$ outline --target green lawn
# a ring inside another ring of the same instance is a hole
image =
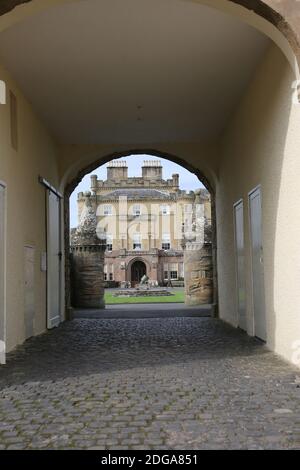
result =
[[[174,295],[166,296],[157,296],[149,297],[145,296],[135,297],[114,297],[112,292],[105,292],[105,302],[107,305],[114,304],[120,304],[143,303],[184,303],[184,291],[179,291],[174,291]]]

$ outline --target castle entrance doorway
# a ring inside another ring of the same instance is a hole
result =
[[[133,263],[131,267],[131,286],[134,287],[138,284],[139,284],[142,278],[146,273],[146,266],[144,262],[139,260]]]

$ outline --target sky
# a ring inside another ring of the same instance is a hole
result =
[[[128,166],[128,177],[137,176],[141,176],[141,170],[144,160],[160,160],[163,167],[163,179],[170,179],[173,173],[179,173],[179,183],[180,189],[189,190],[193,190],[204,187],[203,185],[196,176],[184,168],[168,160],[144,154],[146,155],[136,155],[120,158],[122,161],[125,160]],[[70,197],[70,228],[76,227],[78,223],[77,218],[77,196],[78,192],[86,191],[90,191],[90,176],[97,173],[98,179],[106,180],[106,168],[107,164],[104,164],[85,176],[72,193]]]

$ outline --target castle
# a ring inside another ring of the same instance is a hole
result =
[[[106,247],[104,267],[104,279],[106,287],[133,286],[139,283],[143,275],[147,275],[153,285],[184,285],[184,269],[183,250],[185,242],[195,237],[195,233],[204,242],[204,229],[208,235],[211,222],[211,212],[209,192],[203,188],[196,191],[184,191],[179,188],[179,174],[173,174],[171,179],[163,180],[163,168],[160,161],[155,160],[145,161],[141,169],[141,176],[128,177],[128,169],[126,161],[115,160],[107,164],[107,180],[99,180],[96,175],[91,175],[91,191],[78,193],[78,217],[79,225],[85,216],[86,208],[92,206],[96,214],[97,228],[100,235],[105,231]]]

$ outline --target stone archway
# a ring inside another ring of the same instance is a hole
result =
[[[99,157],[95,157],[94,161],[80,169],[76,175],[65,185],[64,194],[64,236],[65,258],[65,299],[66,317],[69,317],[68,313],[70,304],[70,267],[69,252],[70,240],[69,201],[70,196],[85,175],[93,171],[100,166],[112,160],[118,159],[126,157],[144,154],[165,159],[175,163],[181,166],[197,176],[200,182],[208,189],[211,199],[211,239],[213,280],[212,304],[212,315],[218,317],[218,288],[217,265],[217,246],[216,223],[215,184],[215,175],[208,176],[203,172],[190,164],[185,159],[159,150],[143,148],[116,152]],[[131,282],[131,264],[138,258],[135,258],[127,268],[126,280]],[[150,273],[150,268],[148,265],[147,273]],[[147,265],[147,262],[143,261]]]
[[[223,10],[241,17],[250,24],[254,23],[253,12],[259,19],[264,20],[276,29],[287,43],[297,58],[298,67],[300,63],[300,45],[299,38],[300,20],[299,11],[300,9],[299,2],[284,0],[198,0],[198,3],[207,4],[218,9]],[[7,0],[0,3],[0,16],[6,15],[7,17],[3,24],[2,29],[8,26],[40,11],[51,7],[50,0],[44,0],[43,6],[42,4],[33,0]],[[275,40],[273,33],[269,31],[265,33],[274,40],[280,42],[279,34]],[[73,0],[55,0],[55,5],[64,4]],[[264,26],[260,24],[260,28],[263,32]],[[240,12],[233,10],[240,8]],[[12,18],[8,17],[9,12],[11,14]],[[20,6],[24,7],[21,9],[16,9]],[[282,50],[286,47],[283,45]],[[242,10],[244,9],[246,14]]]
[[[130,274],[131,286],[134,287],[138,284],[139,284],[143,276],[147,274],[147,268],[145,263],[141,260],[135,260],[131,265],[130,270]]]
[[[159,140],[151,139],[151,132],[149,132],[148,140],[145,140],[144,144],[151,146],[160,148],[182,156],[186,161],[190,161],[194,166],[200,169],[205,169],[204,163],[208,167],[208,171],[204,171],[205,175],[209,178],[209,167],[219,179],[220,184],[217,186],[218,190],[218,217],[220,222],[219,227],[229,219],[226,235],[229,237],[224,236],[222,239],[222,231],[219,232],[219,237],[220,241],[219,246],[221,252],[226,249],[226,245],[232,248],[233,244],[233,240],[230,231],[231,214],[230,210],[231,199],[240,197],[240,194],[235,195],[232,190],[235,190],[237,194],[247,190],[242,185],[242,180],[240,185],[235,182],[240,182],[240,177],[243,173],[237,163],[241,161],[240,155],[242,157],[249,146],[250,141],[256,141],[256,135],[260,135],[260,131],[263,133],[266,129],[263,122],[259,121],[256,119],[258,115],[265,117],[265,115],[260,112],[259,106],[252,108],[253,114],[253,118],[251,122],[256,122],[258,123],[252,136],[247,126],[248,122],[244,127],[245,131],[241,133],[242,129],[238,126],[234,126],[235,136],[243,135],[248,137],[247,146],[245,141],[240,143],[240,149],[232,142],[237,139],[231,139],[231,135],[225,134],[225,138],[229,137],[228,142],[226,142],[226,148],[221,148],[220,141],[216,142],[216,152],[215,159],[211,159],[211,161],[206,160],[204,156],[202,157],[201,150],[199,153],[199,145],[194,146],[195,149],[193,155],[190,149],[184,150],[185,145],[181,142],[172,142],[173,147],[171,148],[169,144],[168,149],[166,144],[162,144],[163,140]],[[93,162],[97,159],[90,158],[91,152],[98,152],[98,157],[112,153],[112,147],[117,151],[129,147],[136,148],[143,144],[139,139],[132,139],[124,141],[121,139],[111,139],[116,143],[112,144],[102,145],[102,152],[97,144],[88,143],[89,147],[85,147],[84,143],[78,144],[82,147],[76,147],[77,144],[71,144],[65,143],[63,147],[59,149],[59,151],[56,156],[55,150],[51,148],[52,156],[50,154],[45,165],[40,167],[42,171],[46,173],[45,175],[52,183],[57,185],[61,184],[61,188],[65,188],[65,184],[74,181],[74,177],[89,163]],[[285,144],[285,134],[288,129],[288,117],[290,106],[283,106],[278,108],[278,113],[276,112],[276,120],[275,123],[270,123],[270,130],[273,131],[275,124],[282,130],[282,136],[279,142]],[[230,297],[227,293],[232,291],[227,287],[229,286],[234,292],[234,280],[232,274],[232,279],[230,278],[228,283],[222,280],[226,278],[227,274],[226,267],[231,260],[227,254],[221,260],[219,264],[221,276],[220,277],[222,281],[221,288],[223,294],[224,291],[224,296]],[[236,12],[236,16],[239,17],[239,12],[244,15],[249,17],[249,11],[241,6],[236,8],[235,2],[232,2],[224,0],[212,0],[210,3],[216,7],[223,2],[223,4],[232,5],[233,17]],[[281,90],[280,85],[280,80],[278,80],[275,85],[274,89],[268,96],[269,100],[266,104],[270,104],[270,110],[266,111],[266,115],[274,115],[271,111],[277,111],[277,109],[271,107],[273,102]],[[282,102],[286,103],[289,98],[287,90],[291,90],[291,86],[293,77],[292,74],[288,74],[286,81],[284,81],[285,94],[278,97],[280,107]],[[273,316],[273,300],[272,289],[275,285],[272,278],[273,273],[271,268],[270,270],[270,275],[268,279],[268,282],[271,287],[269,294],[270,315],[275,317],[275,313]],[[233,302],[222,299],[221,295],[220,297],[223,303],[221,301],[221,307],[226,312],[226,316],[234,321],[233,314],[229,317],[229,311],[233,312],[234,311],[232,307]],[[273,245],[277,247],[277,224],[273,226],[267,226],[269,230],[267,238],[271,238],[271,242],[273,242],[273,233],[274,235],[274,241]],[[274,82],[274,76],[278,77],[275,73],[267,75],[267,70],[264,70],[264,76],[273,77],[273,80],[268,80],[266,86],[264,82],[261,86],[260,97],[265,96],[264,92],[271,83]],[[266,168],[267,163],[260,166],[261,162],[264,162],[267,157],[263,154],[259,154],[257,168]],[[253,175],[249,170],[249,184],[248,181],[248,175],[245,175],[245,180],[250,186],[250,175],[255,184],[260,181],[255,181],[261,176],[256,177],[253,169]],[[33,11],[33,2],[29,2],[28,5],[31,3],[30,8],[25,5],[24,7],[15,9],[17,13],[18,13],[26,9],[30,14],[31,6]],[[280,185],[282,180],[281,176],[284,176],[284,171],[282,175],[278,168],[276,175],[279,189],[282,187]],[[266,24],[266,21],[262,21],[263,15],[259,16],[258,14],[252,13],[252,17],[257,21]],[[39,3],[45,6],[47,2],[49,4],[57,4],[61,2],[58,0],[45,0]],[[30,166],[30,175],[36,176],[33,169],[34,161],[28,160],[28,169]],[[260,102],[258,94],[249,98],[249,102],[253,103]],[[216,115],[218,115],[222,107],[221,102],[216,102]],[[228,161],[228,168],[237,168],[233,176],[229,175],[229,169],[225,168]],[[280,60],[280,69],[282,72],[286,71],[286,64],[281,63],[281,58],[277,58]],[[286,147],[286,145],[282,145],[282,149],[277,146],[278,150],[278,155],[284,155],[283,151]],[[253,168],[255,164],[253,159],[249,155],[250,151],[246,157],[253,163],[251,169]],[[252,5],[260,5],[262,8],[263,2],[253,2]],[[281,2],[277,1],[276,4],[280,5],[287,4],[289,1]],[[273,148],[272,150],[265,153],[273,157]],[[273,139],[268,139],[268,134],[265,132],[266,140],[273,142]],[[188,49],[183,43],[183,52],[185,53]],[[253,151],[253,156],[258,154],[256,147]],[[231,273],[234,273],[233,258],[232,256],[232,266]],[[284,111],[287,107],[288,109],[287,113],[281,113],[282,107]],[[275,215],[279,207],[274,207],[273,211]],[[231,157],[235,148],[237,156]],[[36,231],[38,234],[43,232],[39,227]],[[283,163],[283,157],[281,161],[278,156],[278,164]],[[244,115],[248,115],[249,108],[247,107]],[[31,180],[26,180],[27,188],[29,185]],[[269,5],[274,4],[271,0],[267,0]],[[274,63],[271,55],[269,64]],[[286,161],[285,165],[288,166],[290,160],[284,160]],[[47,59],[47,55],[43,48],[45,59]],[[275,277],[277,279],[277,273],[274,269]],[[247,194],[243,195],[246,201]],[[214,59],[217,55],[210,56]],[[279,121],[279,117],[277,114],[280,115],[280,124],[277,120]],[[204,153],[209,153],[206,148]],[[190,153],[194,158],[189,158]],[[284,28],[284,22],[282,22],[282,28]],[[49,33],[49,39],[53,36]],[[42,156],[43,152],[37,152]],[[276,325],[277,331],[280,325]],[[194,3],[198,3],[197,0],[194,0]],[[177,61],[174,62],[177,68]],[[86,161],[81,160],[82,156]],[[1,17],[1,21],[6,20]],[[64,38],[64,28],[62,32]],[[274,70],[271,66],[269,70]],[[280,17],[283,21],[284,16]],[[42,287],[39,291],[43,292]],[[39,22],[39,18],[37,18],[37,23]],[[272,27],[275,32],[275,28],[272,25]],[[89,156],[87,159],[84,155]],[[283,192],[277,191],[278,194]],[[215,75],[219,77],[223,75]],[[178,148],[174,148],[176,144]],[[68,149],[64,148],[68,145]],[[245,164],[244,168],[248,168]],[[272,265],[271,261],[268,265]],[[177,23],[180,24],[180,19]],[[5,15],[10,17],[12,15]],[[271,28],[271,21],[269,25]],[[106,120],[106,114],[104,114],[105,118]],[[222,245],[224,239],[225,243]],[[7,5],[10,2],[6,2]],[[32,48],[28,48],[29,51]],[[216,82],[220,82],[217,79]],[[105,109],[103,106],[101,109]],[[195,138],[199,138],[197,135]],[[28,152],[30,155],[32,152]],[[226,193],[228,187],[228,193]],[[200,5],[201,0],[199,0]],[[12,162],[14,161],[10,158]],[[174,50],[175,54],[176,50]],[[230,120],[229,124],[231,124]]]

